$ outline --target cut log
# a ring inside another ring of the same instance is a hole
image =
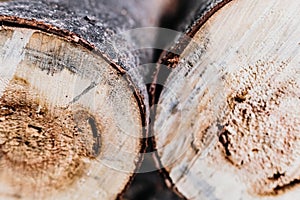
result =
[[[115,199],[123,190],[137,168],[141,160],[142,139],[148,133],[145,127],[147,100],[146,90],[135,70],[129,70],[137,66],[138,58],[134,53],[123,51],[131,45],[122,41],[119,46],[113,46],[113,35],[118,33],[122,29],[135,27],[135,22],[126,15],[122,15],[112,12],[104,6],[98,8],[95,14],[92,10],[68,9],[55,3],[49,3],[38,1],[16,1],[0,4],[0,20],[1,24],[0,33],[0,199]]]
[[[271,200],[298,199],[300,195],[300,106],[300,39],[300,2],[288,0],[279,1],[267,0],[262,1],[232,0],[219,3],[213,1],[206,14],[198,19],[187,33],[193,39],[187,44],[182,41],[170,51],[180,52],[179,56],[170,53],[162,59],[162,63],[174,67],[164,86],[157,108],[154,130],[156,146],[160,163],[168,177],[167,183],[188,199],[214,199],[235,200],[266,199]]]

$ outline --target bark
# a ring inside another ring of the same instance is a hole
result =
[[[130,0],[126,1],[118,0],[89,0],[77,1],[67,0],[63,3],[69,7],[82,8],[92,10],[97,13],[99,9],[100,9],[104,6],[108,8],[115,13],[121,13],[130,15],[137,22],[142,26],[156,26],[160,23],[161,17],[167,8],[177,4],[177,0],[176,1],[166,0],[165,1],[161,0],[146,1]],[[59,0],[47,0],[50,1],[59,3]],[[174,9],[170,8],[171,12]]]
[[[115,37],[123,30],[138,27],[140,23],[136,22],[128,13],[112,11],[108,6],[98,6],[96,10],[87,5],[66,8],[68,2],[38,1],[14,1],[0,4],[0,20],[1,24],[0,35],[0,95],[0,166],[1,170],[0,197],[6,199],[115,199],[123,190],[139,165],[142,158],[140,153],[143,147],[142,138],[147,136],[147,93],[138,70],[134,70],[139,62],[139,56],[132,52],[134,44],[122,37]]]
[[[200,15],[192,27],[186,30],[187,35],[191,36],[193,40],[179,40],[177,45],[171,51],[176,53],[166,55],[161,59],[163,63],[175,68],[171,72],[165,84],[158,103],[154,128],[155,139],[159,164],[164,166],[164,172],[168,178],[167,183],[187,199],[275,199],[295,199],[300,195],[299,184],[300,174],[299,169],[300,135],[300,115],[298,107],[300,103],[300,92],[299,67],[300,49],[298,36],[300,32],[299,19],[300,3],[295,1],[260,1],[234,0],[221,2],[207,7],[204,15]]]

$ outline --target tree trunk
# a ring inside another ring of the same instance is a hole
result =
[[[278,200],[299,198],[300,192],[299,184],[300,180],[300,109],[300,73],[299,69],[300,57],[300,45],[299,41],[300,29],[300,2],[288,0],[279,1],[267,0],[263,1],[234,0],[211,2],[205,11],[186,32],[192,39],[181,38],[176,46],[166,55],[162,59],[161,63],[175,68],[171,72],[164,86],[157,108],[154,130],[159,165],[163,166],[168,178],[167,183],[187,199],[223,199],[227,200],[250,199],[274,199]]]
[[[98,5],[97,9],[92,9],[92,6],[80,7],[80,1],[73,1],[78,7],[67,8],[55,2],[27,1],[14,1],[0,4],[0,21],[2,25],[0,29],[0,166],[0,199],[115,199],[123,190],[137,168],[142,158],[141,152],[143,147],[142,140],[147,135],[147,98],[146,89],[137,70],[132,70],[138,65],[139,56],[129,50],[134,49],[129,42],[115,36],[123,30],[134,28],[140,25],[126,13],[113,12],[106,6]]]

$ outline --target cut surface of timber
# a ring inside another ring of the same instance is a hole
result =
[[[57,36],[40,31],[21,28],[14,28],[2,26],[0,30],[0,72],[1,76],[0,109],[0,199],[79,199],[85,198],[94,199],[114,199],[123,189],[134,171],[139,160],[139,153],[141,148],[140,137],[142,133],[142,124],[139,106],[132,90],[125,79],[103,59],[82,47]]]
[[[129,51],[123,51],[131,45],[120,40],[120,48],[113,40],[113,35],[118,33],[120,28],[134,28],[134,21],[128,21],[126,16],[121,17],[103,6],[99,12],[89,16],[78,8],[74,12],[58,4],[39,1],[28,1],[24,0],[0,4],[0,20],[2,25],[0,29],[0,199],[115,199],[123,192],[140,164],[142,157],[142,139],[147,132],[144,126],[146,118],[145,114],[147,98],[143,84],[139,80],[139,76],[135,70],[131,70],[138,63],[138,57]]]
[[[181,54],[177,65],[168,78],[158,104],[154,129],[156,146],[161,165],[165,167],[171,186],[188,199],[202,199],[247,200],[258,199],[275,200],[298,199],[300,195],[300,70],[300,2],[288,0],[279,1],[267,0],[234,0],[225,4],[200,27],[194,30],[194,37]]]

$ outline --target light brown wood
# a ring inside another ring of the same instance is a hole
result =
[[[178,64],[169,77],[157,108],[156,119],[154,127],[156,145],[161,163],[165,168],[173,184],[172,186],[188,199],[220,199],[229,200],[272,199],[276,200],[297,199],[300,195],[300,109],[300,72],[299,68],[300,58],[300,2],[288,0],[279,1],[267,0],[262,1],[234,0],[225,5],[206,21],[202,27],[196,31],[193,39],[180,56]]]
[[[23,28],[16,28],[1,26],[0,31],[0,73],[1,77],[0,104],[0,199],[114,199],[121,192],[136,169],[140,156],[141,143],[140,138],[143,134],[142,120],[139,106],[133,91],[127,80],[104,59],[79,45],[57,36],[40,31]]]

